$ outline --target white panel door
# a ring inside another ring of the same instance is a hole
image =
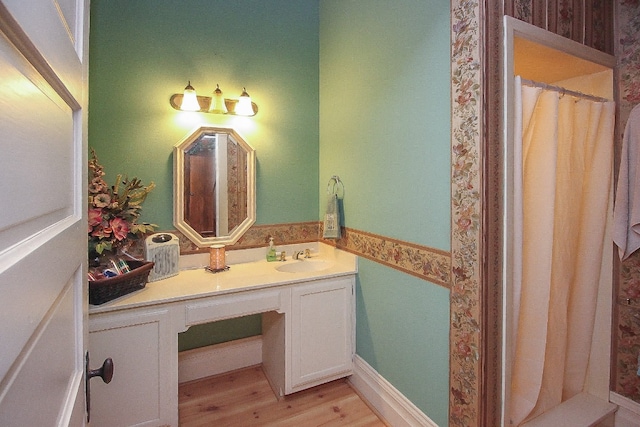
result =
[[[89,0],[0,0],[0,374],[0,426],[61,426],[86,424],[84,389],[84,358],[87,310],[86,285],[87,232],[86,213],[86,176],[88,20]]]

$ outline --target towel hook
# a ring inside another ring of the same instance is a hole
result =
[[[343,183],[337,175],[333,175],[329,180],[328,182],[327,189],[327,194],[331,195],[334,194],[340,198],[339,194],[339,191],[341,187],[342,189],[342,196],[341,198],[344,198],[345,192],[345,188]]]

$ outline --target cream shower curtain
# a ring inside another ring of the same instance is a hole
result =
[[[518,116],[514,154],[522,159],[522,164],[515,167],[515,232],[513,308],[515,325],[511,342],[515,344],[511,374],[510,420],[514,426],[538,415],[583,391],[593,332],[598,284],[601,272],[600,268],[603,251],[613,160],[614,103],[583,99],[556,91],[523,85],[516,78],[516,97],[522,104],[516,108]]]

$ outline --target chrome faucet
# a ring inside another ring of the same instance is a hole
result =
[[[306,258],[310,258],[310,249],[306,249],[303,251],[294,251],[293,255],[292,256],[293,259],[299,260],[301,255],[303,255],[305,259]]]

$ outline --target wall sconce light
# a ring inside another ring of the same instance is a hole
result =
[[[220,114],[250,116],[254,116],[258,111],[258,107],[251,99],[245,88],[238,99],[225,98],[218,84],[211,96],[198,96],[190,81],[182,94],[173,94],[170,99],[171,106],[176,110]]]
[[[222,92],[219,87],[219,85],[217,85],[216,89],[213,94],[210,105],[208,112],[212,113],[219,114],[227,114],[228,110],[226,106]]]
[[[184,111],[196,111],[200,110],[200,107],[195,89],[191,86],[190,81],[186,87],[183,94],[183,98],[180,107],[180,109]]]

